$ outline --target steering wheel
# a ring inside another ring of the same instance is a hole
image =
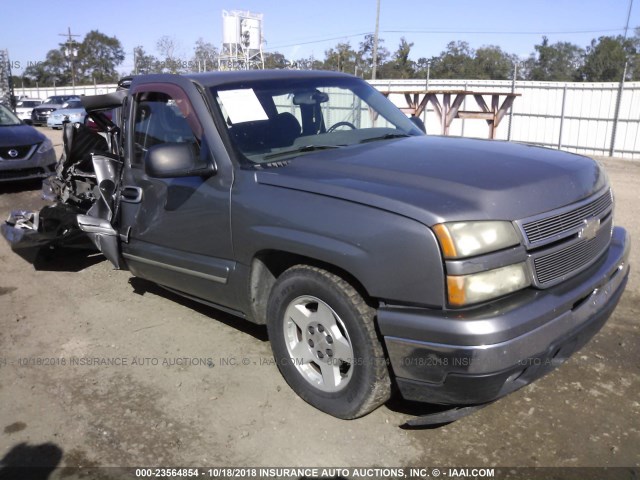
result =
[[[346,126],[349,127],[354,130],[358,128],[357,127],[351,123],[347,121],[341,121],[334,124],[330,127],[327,129],[327,133],[330,133],[342,126]]]

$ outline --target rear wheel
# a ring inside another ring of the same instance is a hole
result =
[[[374,328],[374,312],[352,286],[341,278],[320,268],[303,265],[298,265],[284,272],[278,279],[272,290],[268,305],[268,330],[273,352],[281,372],[288,383],[299,396],[315,407],[334,416],[345,419],[356,418],[370,412],[386,401],[390,394],[390,382],[384,353]]]

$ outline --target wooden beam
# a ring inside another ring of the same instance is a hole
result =
[[[425,96],[432,105],[434,107],[434,111],[438,117],[439,120],[443,119],[442,118],[442,108],[436,95],[430,93]]]
[[[457,111],[457,118],[466,119],[477,119],[490,120],[494,118],[493,113],[489,112],[465,111]]]
[[[450,126],[453,120],[453,119],[457,117],[458,111],[464,100],[466,94],[457,94],[455,99],[447,116],[447,126]]]
[[[441,121],[441,131],[443,135],[448,135],[449,131],[449,125],[447,122],[448,115],[450,110],[450,106],[451,94],[449,93],[443,93],[443,107]]]
[[[507,96],[500,108],[497,115],[496,122],[496,126],[499,125],[499,124],[506,114],[507,112],[511,107],[515,99],[515,97],[511,96]]]
[[[490,112],[490,110],[483,97],[479,94],[474,94],[474,99],[475,97],[476,102],[483,112]]]

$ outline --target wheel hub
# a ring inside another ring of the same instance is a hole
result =
[[[290,302],[285,312],[283,327],[288,352],[294,366],[306,381],[322,391],[331,392],[342,390],[350,380],[352,373],[353,351],[349,337],[344,324],[337,313],[325,302],[316,297],[310,296],[301,296]]]
[[[326,363],[330,362],[334,355],[332,347],[333,342],[333,338],[322,323],[311,322],[308,327],[304,335],[304,342],[309,346],[309,350],[312,356],[318,360]]]

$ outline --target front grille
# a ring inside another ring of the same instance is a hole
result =
[[[560,282],[569,276],[574,275],[588,266],[592,263],[605,251],[609,244],[612,233],[612,218],[610,215],[607,220],[603,222],[599,231],[595,237],[589,240],[582,240],[548,254],[544,254],[534,258],[533,263],[537,284],[541,287],[547,287]]]
[[[612,207],[612,197],[611,190],[607,190],[604,194],[594,200],[574,209],[559,214],[528,222],[523,224],[522,228],[526,237],[530,244],[540,243],[566,233],[568,234],[582,226],[585,219],[596,217],[600,217]]]
[[[21,145],[23,146],[0,147],[0,158],[4,160],[20,160],[27,156],[31,149],[32,149],[33,145]],[[13,150],[18,153],[16,154],[18,155],[12,156],[8,153]]]

